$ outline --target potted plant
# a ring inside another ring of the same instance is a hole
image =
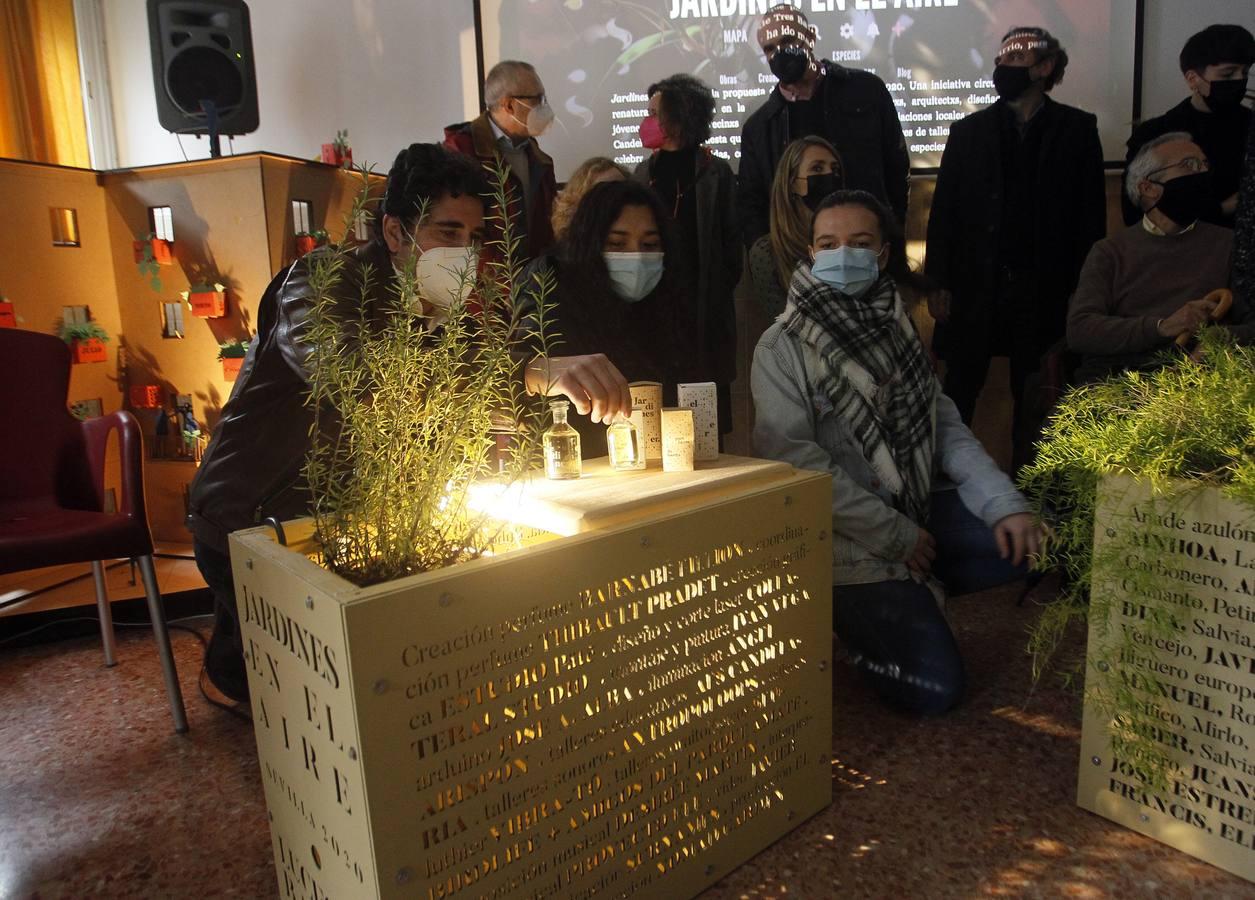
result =
[[[159,267],[173,265],[172,243],[156,237],[154,233],[150,232],[133,242],[134,259],[140,276],[148,280],[151,288],[158,293],[162,288],[159,272]]]
[[[198,317],[207,318],[215,318],[224,316],[226,312],[226,299],[225,286],[220,283],[201,283],[194,284],[183,295],[185,301],[193,314]]]
[[[345,167],[351,167],[353,162],[351,148],[348,143],[348,130],[337,130],[335,141],[321,145],[321,161],[327,164]]]
[[[326,245],[329,240],[328,233],[322,229],[317,229],[311,232],[302,231],[297,233],[295,237],[296,254],[298,258],[303,256],[320,246]]]
[[[88,322],[76,324],[62,324],[59,330],[59,336],[71,347],[74,363],[104,362],[107,358],[104,343],[109,342],[109,336],[97,322]]]
[[[231,382],[236,381],[251,342],[234,339],[219,344],[219,350],[218,359],[222,361],[224,380]]]
[[[0,293],[0,328],[16,328],[17,324],[14,306],[3,293]]]

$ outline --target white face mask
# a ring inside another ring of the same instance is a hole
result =
[[[663,273],[665,255],[661,252],[605,252],[603,255],[612,286],[620,298],[630,303],[638,302],[650,294],[659,283]]]
[[[422,252],[416,262],[416,275],[418,292],[422,298],[442,312],[446,312],[455,305],[465,302],[474,284],[478,263],[478,253],[474,247],[437,247]]]
[[[519,120],[517,116],[511,115],[514,120],[526,128],[529,135],[533,137],[538,137],[544,133],[552,123],[555,117],[555,113],[545,100],[537,105],[530,108],[525,121]]]

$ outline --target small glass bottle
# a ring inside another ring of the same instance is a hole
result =
[[[569,401],[559,400],[549,403],[552,412],[553,424],[543,435],[543,443],[546,473],[549,479],[560,480],[577,479],[581,476],[582,466],[579,434],[567,421]]]
[[[646,461],[640,433],[633,421],[619,413],[607,429],[607,445],[610,464],[615,471],[632,471],[646,469]],[[642,407],[637,406],[632,408],[634,414],[643,411]]]

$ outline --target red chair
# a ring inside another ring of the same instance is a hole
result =
[[[153,545],[146,518],[142,466],[142,435],[135,417],[124,411],[81,422],[69,414],[66,403],[71,365],[69,347],[57,337],[28,331],[0,328],[0,356],[18,377],[7,379],[0,391],[0,418],[4,436],[0,443],[0,556],[0,574],[48,566],[86,562],[92,563],[107,667],[114,665],[114,635],[109,602],[105,593],[102,560],[126,557],[138,561],[177,733],[187,731],[188,725],[152,561]],[[107,439],[113,430],[118,432],[121,463],[121,492],[116,513],[104,513],[104,473]]]

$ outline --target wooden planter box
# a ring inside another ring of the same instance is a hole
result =
[[[269,527],[234,532],[230,548],[280,894],[305,897],[585,897],[589,895],[690,898],[828,805],[831,797],[831,477],[771,462],[724,457],[699,472],[611,474],[605,460],[589,461],[577,482],[533,482],[501,498],[477,491],[476,503],[495,503],[523,525],[502,534],[491,557],[367,588],[359,588],[314,564],[309,519],[285,524],[288,546],[280,546]]]
[[[107,358],[104,342],[97,338],[91,338],[84,340],[75,340],[71,342],[72,359],[74,363],[88,363],[105,362]]]
[[[225,316],[226,311],[226,293],[221,291],[197,291],[189,293],[189,303],[194,316],[205,318],[213,318]]]
[[[154,409],[161,408],[161,389],[159,385],[132,385],[129,390],[130,405],[134,408],[141,409]]]
[[[144,261],[145,252],[145,246],[149,245],[152,249],[153,260],[159,265],[168,266],[173,264],[173,258],[171,242],[156,237],[146,241],[133,241],[134,262],[139,263]]]
[[[17,324],[14,304],[3,301],[0,305],[0,328],[16,328]]]
[[[1153,497],[1146,483],[1111,477],[1101,483],[1098,507],[1078,796],[1080,806],[1248,880],[1255,880],[1255,833],[1249,796],[1255,762],[1255,524],[1255,510],[1227,499],[1215,488],[1196,488],[1171,500]],[[1131,733],[1141,733],[1166,752],[1178,768],[1167,791],[1153,792],[1139,778],[1140,763],[1131,759],[1123,739]],[[1112,710],[1112,687],[1129,688],[1138,708],[1133,713]]]
[[[234,382],[237,378],[244,362],[244,357],[227,357],[221,359],[224,379],[229,382]]]

